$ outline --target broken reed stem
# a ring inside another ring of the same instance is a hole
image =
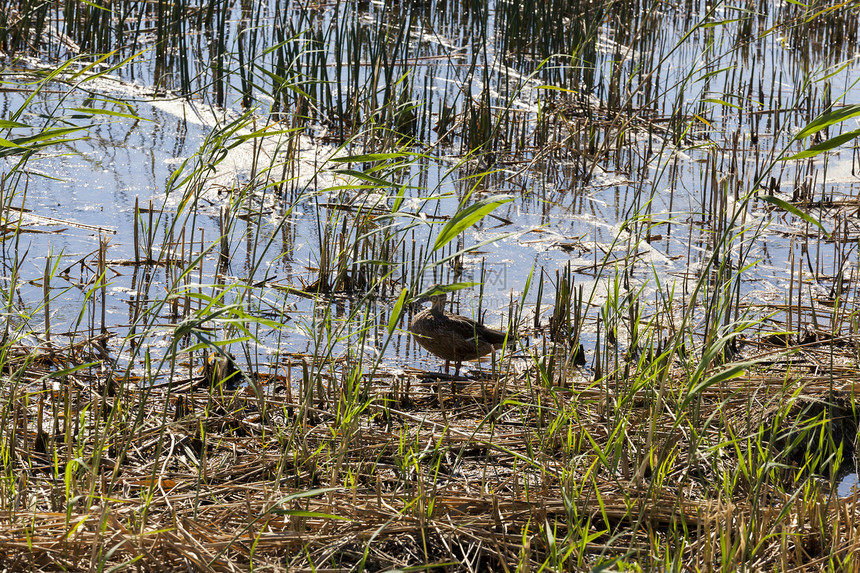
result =
[[[51,333],[50,310],[50,288],[52,260],[51,254],[46,259],[45,267],[43,277],[43,293],[44,315],[45,338],[49,348],[51,348]]]
[[[108,331],[106,321],[106,307],[107,281],[106,272],[107,266],[106,262],[107,258],[108,237],[99,233],[99,240],[98,263],[98,276],[101,283],[100,289],[101,299],[101,334],[106,334]]]
[[[139,246],[139,221],[140,217],[139,202],[139,197],[135,195],[133,230],[133,238],[134,260],[135,264],[139,264],[140,260],[139,253],[140,253]]]

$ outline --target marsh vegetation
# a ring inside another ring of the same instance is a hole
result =
[[[67,1],[0,0],[0,275],[0,562],[6,570],[384,571],[860,571],[856,463],[860,307],[858,303],[860,76],[856,54],[860,8],[856,3],[442,0],[293,2]],[[449,286],[450,309],[507,333],[513,344],[451,376],[407,334],[419,295],[436,282]]]

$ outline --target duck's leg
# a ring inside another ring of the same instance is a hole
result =
[[[449,372],[450,365],[450,361],[446,360],[445,363],[445,374],[448,374]]]
[[[456,367],[455,372],[455,376],[459,376],[460,375],[461,361],[457,361],[455,365]]]

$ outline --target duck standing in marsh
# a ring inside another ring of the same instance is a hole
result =
[[[431,307],[423,310],[414,316],[408,328],[418,344],[431,353],[446,361],[445,368],[447,374],[451,362],[455,362],[455,375],[459,375],[459,371],[463,361],[475,360],[513,343],[508,337],[507,333],[491,329],[469,318],[446,311],[447,294],[440,285],[433,285],[426,296],[419,298],[418,302],[431,301]]]

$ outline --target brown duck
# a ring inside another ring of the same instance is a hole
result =
[[[418,344],[431,353],[445,360],[445,368],[447,373],[451,361],[455,362],[457,376],[463,360],[475,360],[505,346],[506,333],[491,329],[466,317],[448,312],[444,310],[447,299],[446,293],[440,292],[420,298],[417,302],[432,301],[432,306],[428,309],[424,309],[414,317],[409,326],[409,330]],[[513,341],[509,340],[507,344],[511,345]]]

